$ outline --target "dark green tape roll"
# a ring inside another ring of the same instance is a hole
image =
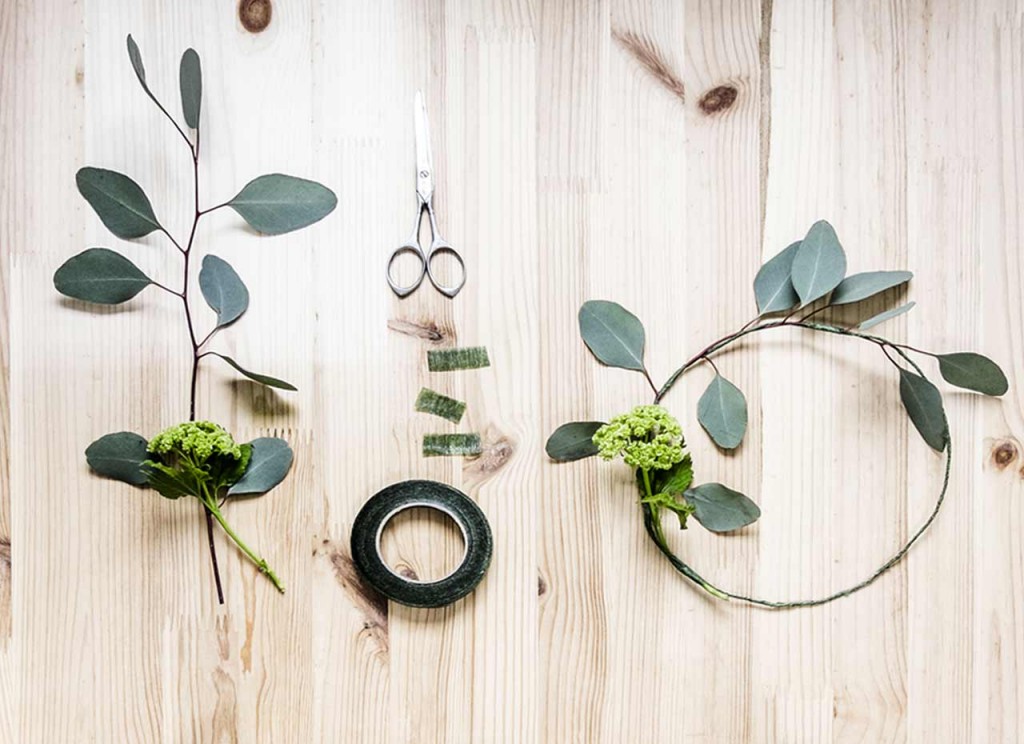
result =
[[[480,583],[490,563],[493,550],[493,536],[485,516],[478,506],[464,494],[456,489],[438,482],[422,480],[410,480],[388,486],[369,499],[356,517],[351,534],[351,551],[356,568],[367,582],[391,600],[413,607],[439,607],[450,604],[467,595]],[[452,574],[438,581],[422,582],[411,580],[396,574],[384,561],[380,551],[380,537],[388,521],[400,512],[417,507],[433,508],[446,514],[455,521],[463,535],[466,549],[462,562]]]

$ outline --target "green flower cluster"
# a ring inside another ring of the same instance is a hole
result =
[[[218,424],[208,421],[196,421],[182,423],[168,428],[154,437],[148,444],[148,452],[165,455],[172,452],[189,458],[198,465],[204,463],[214,455],[224,455],[239,461],[243,456],[242,449],[235,441],[230,433]]]
[[[629,413],[617,416],[596,431],[592,440],[599,450],[598,455],[606,460],[612,460],[621,455],[628,466],[645,470],[657,469],[668,470],[685,458],[683,433],[679,424],[663,407],[656,405],[643,405],[635,408]]]

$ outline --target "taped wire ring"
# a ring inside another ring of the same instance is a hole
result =
[[[391,485],[381,490],[365,503],[354,521],[351,538],[351,550],[354,564],[364,579],[378,591],[393,601],[412,607],[440,607],[453,603],[473,591],[482,579],[489,566],[493,551],[493,538],[487,519],[479,507],[462,492],[446,484],[424,480],[410,480]],[[460,529],[465,546],[461,563],[452,573],[437,581],[427,582],[410,579],[397,574],[383,559],[380,546],[383,530],[392,518],[403,511],[416,507],[430,508],[448,515]]]

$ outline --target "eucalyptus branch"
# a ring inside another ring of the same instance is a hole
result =
[[[216,325],[200,340],[193,313],[191,284],[198,226],[202,216],[228,205],[260,234],[275,235],[309,226],[333,211],[338,200],[329,189],[313,181],[280,174],[262,175],[250,181],[229,201],[206,210],[200,209],[200,115],[202,99],[202,77],[199,56],[192,48],[183,53],[178,74],[185,127],[194,133],[194,142],[149,88],[141,55],[132,37],[127,38],[128,56],[141,87],[185,141],[191,155],[193,218],[187,241],[181,243],[160,223],[146,193],[132,178],[115,171],[86,167],[76,173],[77,188],[109,230],[124,240],[138,239],[159,230],[183,256],[180,293],[150,278],[125,256],[105,248],[91,248],[67,260],[54,274],[54,287],[66,296],[87,302],[110,305],[128,301],[150,285],[180,298],[191,349],[188,422],[166,428],[150,440],[131,432],[110,433],[93,442],[85,451],[88,463],[96,473],[139,486],[149,486],[168,499],[194,496],[203,506],[218,602],[225,602],[212,528],[215,519],[243,553],[283,592],[283,584],[260,556],[244,543],[225,520],[217,500],[238,494],[261,495],[285,479],[294,455],[285,440],[267,436],[239,445],[225,428],[211,421],[196,421],[199,360],[212,353],[201,349],[221,329],[237,321],[248,308],[249,290],[228,262],[208,253],[198,273],[198,285],[206,302],[217,314]],[[289,383],[245,369],[232,358],[216,354],[240,374],[268,387],[295,391]]]

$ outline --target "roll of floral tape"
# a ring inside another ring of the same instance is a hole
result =
[[[457,601],[475,589],[482,579],[490,563],[493,550],[493,536],[485,516],[478,506],[459,490],[438,482],[423,480],[410,480],[388,486],[369,499],[359,512],[353,525],[351,540],[352,557],[356,568],[368,583],[391,600],[412,607],[440,607]],[[381,554],[381,537],[389,521],[401,512],[417,507],[433,509],[448,515],[460,529],[465,547],[461,563],[451,574],[437,581],[428,582],[413,580],[400,575],[388,566]]]

